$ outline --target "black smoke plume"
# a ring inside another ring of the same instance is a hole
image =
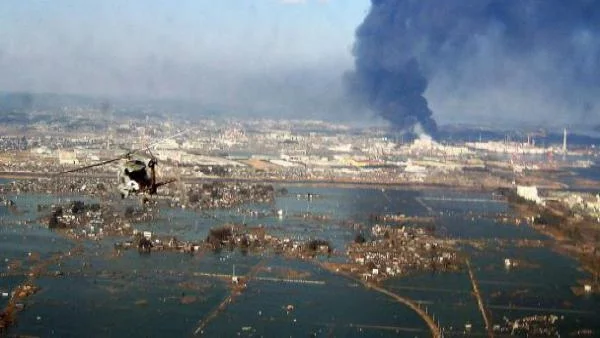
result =
[[[436,133],[436,124],[424,95],[429,86],[436,84],[438,96],[448,96],[439,101],[454,103],[444,105],[444,109],[463,106],[465,102],[474,102],[479,114],[484,110],[500,115],[510,107],[516,117],[535,111],[536,107],[548,118],[581,119],[598,114],[600,73],[600,1],[588,0],[372,0],[370,11],[357,30],[353,53],[355,57],[355,70],[347,75],[346,82],[349,93],[397,128],[407,128],[419,122],[427,133]]]

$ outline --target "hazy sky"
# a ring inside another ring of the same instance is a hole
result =
[[[355,30],[365,16],[370,4],[368,0],[182,0],[175,1],[139,0],[52,0],[42,1],[2,0],[0,7],[0,91],[22,91],[195,99],[209,105],[275,113],[297,113],[303,110],[323,110],[330,113],[341,102],[341,74],[352,67],[351,49]]]
[[[348,94],[343,80],[354,67],[353,45],[357,28],[363,23],[371,7],[371,0],[0,0],[0,91],[20,91],[86,94],[117,97],[190,99],[204,105],[237,114],[266,114],[272,116],[370,119],[367,110],[393,107],[383,98],[400,97],[412,81],[395,79],[408,60],[415,59],[427,82],[411,96],[418,101],[422,93],[439,124],[463,122],[512,125],[533,124],[600,124],[600,2],[592,0],[377,0],[378,9],[372,13],[363,28],[362,47],[357,49],[363,73],[376,90],[369,91],[371,104],[366,107],[351,101],[359,95]],[[382,73],[388,75],[390,85],[381,86]]]

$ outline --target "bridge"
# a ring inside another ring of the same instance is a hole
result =
[[[494,336],[494,335],[490,321],[489,316],[484,306],[484,303],[482,299],[481,294],[470,263],[470,259],[466,259],[466,264],[468,269],[468,273],[472,284],[473,289],[473,293],[477,301],[479,309],[482,315],[489,338]]]
[[[420,199],[426,201],[444,201],[455,202],[478,203],[492,203],[503,204],[507,202],[503,200],[499,200],[480,198],[467,198],[451,197],[447,197],[441,196],[443,197],[417,197]]]
[[[538,307],[531,307],[508,305],[492,305],[487,307],[491,309],[506,310],[512,310],[525,311],[530,312],[530,311],[551,313],[572,314],[589,315],[594,314],[597,312],[581,310],[573,309],[550,308]]]
[[[438,325],[431,316],[416,303],[408,298],[402,297],[396,294],[374,284],[365,282],[364,285],[374,290],[384,294],[407,306],[417,313],[426,323],[430,330],[433,337],[437,338],[442,337],[441,331]]]
[[[422,206],[431,214],[434,212],[433,208],[432,208],[423,201],[422,197],[417,197],[415,200]]]
[[[453,202],[474,203],[487,203],[502,204],[507,203],[503,200],[499,200],[480,198],[471,198],[449,197],[432,197],[423,196],[415,198],[418,203],[426,209],[430,214],[434,213],[434,209],[426,203],[426,201],[433,202]]]
[[[325,281],[317,280],[298,279],[288,278],[284,278],[260,276],[252,277],[253,280],[273,282],[286,283],[300,284],[315,285],[325,285],[326,283]],[[233,277],[232,274],[225,274],[202,272],[194,272],[192,276],[200,277],[204,277],[224,279],[230,279]],[[245,277],[243,276],[237,276],[240,277]]]
[[[217,317],[220,312],[224,311],[228,304],[231,303],[238,294],[241,294],[242,288],[232,283],[232,287],[230,292],[227,296],[209,315],[202,319],[198,321],[198,326],[194,332],[194,336],[203,333],[204,328],[215,318]],[[263,259],[252,267],[246,276],[247,282],[251,281],[256,275],[264,264],[265,260]],[[226,276],[226,278],[232,278],[235,272],[235,265],[232,275],[222,274],[215,274],[198,272],[199,276],[215,277],[222,278],[222,276]]]
[[[326,285],[325,281],[316,280],[294,279],[281,278],[267,277],[255,277],[254,280],[265,281],[275,282],[288,283],[302,284],[315,285]]]
[[[434,338],[438,338],[442,337],[442,333],[438,323],[436,323],[433,317],[428,314],[426,310],[421,307],[418,303],[408,298],[399,295],[370,282],[359,279],[349,273],[334,269],[323,262],[320,266],[331,272],[345,277],[349,279],[360,283],[370,289],[386,295],[407,306],[418,314],[425,322]]]

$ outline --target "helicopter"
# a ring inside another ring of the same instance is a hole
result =
[[[126,198],[132,195],[144,194],[153,195],[157,194],[157,189],[161,186],[177,181],[177,179],[168,179],[161,182],[157,182],[156,175],[156,168],[158,164],[157,159],[150,150],[151,144],[143,148],[129,151],[120,156],[101,162],[61,172],[57,175],[62,175],[82,171],[116,162],[124,159],[126,160],[120,167],[117,174],[118,184],[117,189],[122,199]],[[132,156],[140,152],[145,149],[149,154],[150,158],[147,162]]]

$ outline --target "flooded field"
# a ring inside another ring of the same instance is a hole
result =
[[[113,244],[125,238],[109,237],[93,241],[68,239],[60,232],[50,230],[38,220],[45,212],[38,212],[37,204],[84,198],[80,196],[21,195],[3,196],[15,202],[16,208],[0,207],[1,292],[8,293],[28,278],[28,271],[46,261],[45,272],[33,280],[40,291],[24,300],[15,325],[8,329],[9,335],[52,336],[126,336],[137,337],[160,336],[272,336],[274,332],[298,336],[431,336],[428,326],[419,315],[408,307],[349,278],[323,269],[318,262],[345,260],[346,245],[360,232],[367,234],[377,222],[371,216],[379,214],[402,214],[406,216],[435,217],[434,230],[440,237],[458,239],[462,254],[468,257],[486,309],[493,324],[504,327],[508,321],[534,315],[557,315],[555,326],[565,336],[579,329],[591,329],[597,335],[600,331],[600,298],[596,296],[576,296],[571,290],[578,280],[591,277],[579,269],[576,261],[556,253],[549,247],[524,247],[517,245],[520,239],[549,240],[529,227],[499,220],[497,215],[510,216],[511,212],[507,204],[486,193],[469,193],[444,190],[420,192],[389,189],[303,187],[287,187],[288,192],[269,204],[251,204],[228,210],[189,211],[161,206],[155,220],[131,225],[137,229],[191,241],[204,241],[212,228],[232,223],[264,228],[270,235],[302,241],[319,238],[331,241],[333,254],[310,261],[288,258],[272,252],[223,250],[196,253],[116,251]],[[416,302],[431,315],[445,332],[486,336],[484,320],[474,296],[471,279],[466,268],[452,273],[427,272],[389,279],[382,284],[384,288]],[[231,276],[252,275],[243,291],[237,292],[231,286]],[[140,201],[125,199],[118,212]],[[506,258],[523,263],[512,268],[505,265]],[[1,297],[0,305],[6,306],[9,297]]]

